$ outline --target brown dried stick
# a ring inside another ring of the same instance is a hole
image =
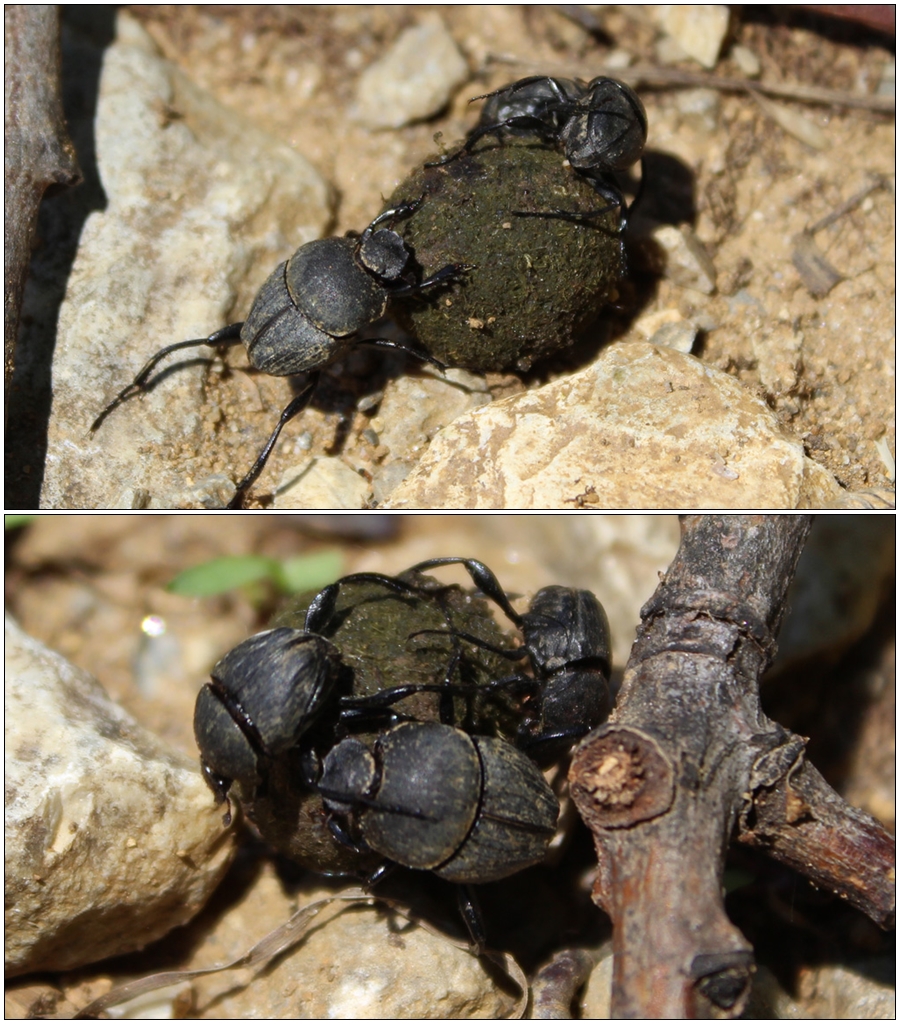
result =
[[[612,1016],[656,1018],[738,1015],[746,1003],[753,964],[752,949],[724,912],[721,877],[728,843],[734,834],[744,842],[767,846],[774,855],[855,903],[883,925],[893,919],[893,841],[879,823],[845,804],[804,760],[804,741],[762,715],[757,680],[771,661],[789,584],[810,524],[809,516],[687,516],[682,519],[682,544],[670,570],[642,612],[642,622],[611,722],[586,738],[574,757],[569,779],[575,803],[594,835],[599,864],[593,897],[613,918],[615,959]]]
[[[769,780],[754,787],[753,800],[742,814],[737,841],[765,849],[775,858],[810,878],[818,887],[830,889],[862,911],[883,928],[894,928],[895,921],[895,839],[881,824],[864,812],[847,804],[828,784],[814,766],[805,760],[800,746],[796,761],[788,765],[774,784]]]
[[[892,96],[849,93],[801,83],[783,83],[765,82],[742,78],[731,78],[683,69],[647,64],[638,64],[627,67],[609,67],[602,65],[578,68],[545,62],[537,63],[532,59],[513,54],[489,53],[484,62],[525,67],[541,74],[577,75],[585,79],[606,75],[624,82],[635,88],[657,88],[702,87],[737,93],[757,92],[800,102],[830,106],[867,109],[883,113],[893,113],[896,99]]]
[[[45,192],[51,185],[75,185],[81,180],[73,146],[68,135],[60,97],[59,76],[59,12],[55,5],[5,5],[5,12],[5,228],[4,349],[6,410],[8,402],[21,301],[29,265],[39,206]]]

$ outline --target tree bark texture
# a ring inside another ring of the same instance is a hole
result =
[[[53,185],[66,186],[77,184],[81,179],[73,145],[68,135],[60,94],[59,14],[56,5],[5,5],[5,11],[5,259],[4,326],[5,408],[9,409],[9,395],[22,296],[30,262],[39,206],[47,188]]]
[[[853,903],[885,928],[893,923],[894,842],[877,821],[846,804],[804,758],[805,741],[767,718],[760,709],[757,681],[773,659],[788,588],[811,521],[811,516],[682,516],[682,543],[673,563],[646,607],[611,720],[586,738],[578,748],[570,772],[571,793],[595,840],[599,866],[592,898],[613,918],[615,958],[611,1015],[620,1018],[737,1017],[746,1003],[753,966],[752,948],[724,911],[722,880],[726,853],[732,839],[757,846]]]

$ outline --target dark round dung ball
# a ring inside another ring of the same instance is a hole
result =
[[[393,227],[412,247],[423,276],[453,262],[475,265],[459,282],[395,302],[394,315],[431,355],[450,365],[479,371],[526,370],[538,359],[569,346],[615,294],[615,286],[624,266],[618,207],[587,221],[575,222],[554,216],[520,216],[516,213],[593,212],[609,205],[588,182],[568,166],[559,152],[528,139],[505,139],[502,145],[487,137],[472,153],[465,153],[443,166],[421,168],[410,175],[394,192],[385,209],[425,197],[416,214]]]

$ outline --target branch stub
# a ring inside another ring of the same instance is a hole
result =
[[[613,725],[606,725],[591,733],[577,749],[569,773],[570,790],[580,814],[590,828],[623,828],[656,817],[669,809],[674,799],[674,775],[670,761],[653,737],[640,730]]]

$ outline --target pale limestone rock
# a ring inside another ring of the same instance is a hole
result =
[[[76,119],[71,128],[78,144],[93,131],[105,206],[91,210],[85,221],[59,316],[53,367],[53,397],[41,507],[60,509],[116,508],[139,501],[140,507],[169,508],[204,473],[193,470],[192,454],[214,443],[204,419],[215,396],[204,396],[202,365],[195,365],[167,375],[152,392],[123,404],[93,436],[87,432],[92,420],[156,350],[169,343],[207,335],[246,313],[254,294],[273,268],[301,245],[320,236],[330,217],[327,185],[302,156],[256,128],[238,112],[225,109],[159,55],[148,35],[124,11],[117,18],[117,39],[103,53],[94,128]],[[45,272],[37,274],[29,300],[33,317],[56,305],[39,291]],[[90,43],[64,34],[64,49],[87,60]],[[180,361],[211,357],[210,348],[184,352]],[[159,368],[179,363],[177,355]]]
[[[5,819],[6,975],[67,969],[140,949],[196,915],[225,872],[232,854],[232,838],[223,831],[222,814],[200,774],[198,763],[179,754],[143,728],[110,699],[97,681],[36,641],[6,619],[5,762],[6,790]]]
[[[596,508],[790,509],[831,507],[843,500],[843,491],[830,473],[805,456],[801,442],[784,432],[770,409],[734,378],[682,353],[638,342],[612,344],[594,364],[579,373],[464,415],[438,434],[418,466],[382,506],[391,509],[564,509],[578,506]]]
[[[380,502],[403,479],[417,463],[423,451],[438,431],[459,416],[489,403],[491,396],[483,377],[465,370],[452,368],[441,374],[429,368],[417,374],[407,374],[392,380],[386,389],[377,413],[370,425],[377,435],[378,443],[389,450],[373,484],[375,500]]]
[[[276,495],[275,507],[279,509],[365,509],[371,495],[371,487],[367,480],[339,457],[315,457],[305,465],[291,468],[285,472]]]
[[[420,24],[403,32],[383,56],[363,72],[359,77],[352,116],[371,129],[399,128],[407,124],[434,116],[447,104],[455,89],[469,78],[468,66],[439,15],[433,12],[422,17]]]

